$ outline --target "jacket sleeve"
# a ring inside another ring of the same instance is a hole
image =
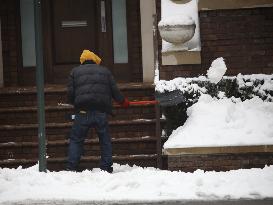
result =
[[[121,103],[123,102],[125,98],[124,97],[117,86],[117,85],[112,74],[110,74],[110,82],[112,97],[116,102]]]
[[[69,76],[68,83],[68,88],[67,88],[68,90],[67,95],[68,103],[73,105],[74,103],[75,97],[74,82],[73,72],[71,72]]]

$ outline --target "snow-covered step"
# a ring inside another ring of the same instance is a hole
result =
[[[123,142],[130,142],[149,141],[155,141],[156,139],[155,137],[151,136],[144,136],[144,137],[126,138],[112,138],[111,137],[112,143]],[[15,147],[36,147],[38,146],[38,142],[7,142],[5,143],[0,143],[0,148]],[[64,145],[68,144],[68,140],[56,140],[54,141],[47,141],[47,146],[54,145]],[[99,143],[99,139],[97,138],[94,139],[87,139],[85,140],[85,144]]]
[[[0,108],[0,125],[13,124],[31,124],[36,123],[38,118],[37,115],[37,107],[33,106],[26,106],[24,107],[20,107]],[[108,115],[110,120],[120,120],[131,119],[146,118],[150,119],[155,117],[155,106],[150,104],[138,105],[131,105],[127,110],[115,104],[113,111],[113,116]],[[45,106],[45,122],[67,122],[71,121],[71,117],[74,113],[73,107],[69,105],[64,105],[60,104],[55,106]]]
[[[114,163],[125,164],[142,166],[143,167],[156,167],[157,163],[158,157],[162,157],[155,154],[142,154],[140,155],[124,155],[122,156],[118,155],[113,155],[113,159]],[[18,166],[27,167],[37,164],[38,160],[39,159],[25,159],[21,158],[23,159],[16,159],[0,160],[0,167],[12,167],[17,168]],[[90,169],[99,167],[99,163],[100,157],[98,156],[85,156],[81,158],[80,169],[84,170],[85,169]],[[47,158],[47,166],[49,170],[56,170],[56,171],[65,169],[65,165],[67,161],[67,157],[53,158],[49,158],[51,157]]]
[[[112,140],[113,150],[113,154],[118,155],[122,155],[135,154],[133,155],[142,154],[156,154],[156,138],[152,136],[143,136],[145,137],[125,138],[113,138]],[[38,142],[9,142],[7,143],[0,143],[0,159],[10,159],[27,158],[25,159],[37,158],[38,154]],[[59,157],[63,157],[67,156],[68,140],[59,140],[55,141],[47,141],[47,155],[54,158]],[[89,138],[85,140],[84,147],[86,156],[100,156],[100,147],[98,138],[92,139]]]
[[[123,121],[110,121],[110,132],[112,139],[116,140],[120,139],[120,142],[127,138],[133,139],[148,136],[156,136],[156,124],[155,120],[144,119],[140,120]],[[37,133],[38,125],[36,124],[22,124],[20,125],[1,125],[0,128],[1,135],[0,136],[0,143],[7,143],[11,142],[16,143],[38,143],[38,137]],[[46,137],[49,142],[52,141],[64,140],[68,139],[71,128],[72,123],[47,123],[46,126]],[[97,135],[93,129],[91,129],[88,134],[87,139],[95,139]]]
[[[157,119],[132,119],[130,120],[113,120],[109,121],[109,124],[111,133],[122,132],[126,131],[141,132],[146,129],[150,130],[155,126],[156,120]],[[19,124],[17,125],[0,125],[0,128],[1,136],[14,136],[22,134],[23,131],[28,131],[28,135],[29,135],[33,136],[37,134],[38,124]],[[69,132],[66,131],[70,131],[71,127],[73,123],[72,122],[56,123],[52,122],[54,123],[45,123],[46,131],[49,135],[64,134]],[[125,136],[128,135],[125,132]],[[123,129],[121,128],[125,128],[125,130]]]
[[[36,87],[12,87],[8,88],[0,88],[0,108],[12,107],[37,106],[37,92]],[[123,94],[131,100],[138,99],[147,100],[154,99],[154,85],[147,83],[148,84],[142,83],[129,83],[125,84],[119,84],[118,86]],[[67,90],[66,86],[62,85],[46,85],[44,91],[45,95],[45,105],[52,105],[65,104],[67,101]]]
[[[0,153],[1,167],[15,167],[20,165],[29,166],[37,163],[38,153],[38,139],[37,108],[37,93],[35,87],[19,87],[17,88],[0,88]],[[135,164],[142,166],[151,166],[158,167],[161,156],[161,140],[158,127],[160,120],[156,120],[156,110],[155,105],[132,105],[127,109],[122,108],[118,105],[114,103],[113,116],[109,116],[109,125],[113,146],[113,150],[114,158],[124,163]],[[49,169],[58,170],[64,169],[67,154],[68,138],[73,123],[70,117],[73,113],[73,106],[66,104],[67,91],[65,86],[51,85],[45,85],[45,108],[47,149]],[[150,84],[136,83],[130,83],[128,84],[120,84],[119,87],[124,95],[131,101],[154,100],[154,85]],[[85,144],[85,154],[81,165],[91,168],[98,167],[98,158],[100,155],[100,146],[94,129],[90,129]],[[97,160],[91,160],[93,156]]]

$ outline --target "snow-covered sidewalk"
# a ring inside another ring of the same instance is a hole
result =
[[[11,201],[36,200],[59,200],[104,201],[131,200],[135,201],[142,200],[154,201],[163,200],[221,200],[246,198],[253,199],[260,199],[269,197],[273,198],[273,166],[258,169],[240,170],[225,172],[206,172],[198,170],[193,173],[173,172],[160,170],[153,168],[132,167],[123,165],[114,164],[114,174],[109,174],[96,169],[89,171],[87,170],[80,173],[68,172],[64,171],[60,172],[50,172],[44,173],[38,172],[38,167],[36,166],[26,169],[19,168],[15,169],[0,168],[0,203]]]

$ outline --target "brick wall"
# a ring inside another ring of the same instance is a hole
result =
[[[4,81],[4,85],[7,86],[17,85],[18,74],[18,70],[19,64],[18,59],[20,49],[18,41],[18,35],[19,29],[18,25],[19,5],[20,1],[14,0],[1,0],[0,7],[1,28],[2,38],[3,65]]]
[[[212,61],[218,57],[224,57],[228,69],[226,75],[237,75],[238,73],[247,74],[263,73],[268,74],[273,73],[273,7],[268,8],[237,9],[231,10],[222,10],[200,11],[199,15],[200,25],[201,47],[201,65],[188,65],[166,66],[160,66],[160,79],[164,79],[168,80],[180,76],[185,77],[189,77],[201,75],[205,75],[207,70],[210,66]],[[160,4],[157,0],[157,11],[160,18]],[[159,44],[161,44],[161,38],[159,38]]]
[[[208,154],[180,155],[168,156],[167,161],[168,170],[175,171],[179,170],[187,172],[192,172],[199,169],[206,171],[213,171],[211,170],[220,171],[225,171],[241,169],[256,168],[262,168],[267,165],[273,165],[273,153],[242,153],[238,154]]]

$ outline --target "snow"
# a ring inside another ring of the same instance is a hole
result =
[[[87,170],[79,173],[63,171],[59,172],[38,172],[38,165],[27,169],[18,168],[16,169],[0,168],[0,203],[9,202],[21,202],[31,200],[70,200],[91,201],[142,200],[157,201],[162,200],[206,200],[247,198],[252,199],[271,197],[273,196],[273,178],[272,174],[273,170],[273,166],[267,167],[260,169],[238,170],[226,172],[206,172],[198,170],[193,173],[189,173],[164,171],[152,168],[131,167],[127,165],[122,165],[114,164],[114,173],[112,174],[95,169],[90,171]]]
[[[273,75],[258,74],[244,75],[239,74],[235,77],[229,77],[223,76],[227,69],[223,58],[221,57],[213,61],[207,72],[207,76],[200,76],[196,78],[176,78],[169,81],[161,80],[157,81],[155,90],[162,93],[168,91],[180,90],[184,93],[199,92],[201,95],[197,103],[193,104],[187,111],[188,118],[184,125],[174,130],[164,145],[164,149],[171,148],[202,147],[233,146],[269,145],[273,145],[273,97],[268,93],[273,91]],[[218,83],[222,78],[227,79],[236,79],[239,86],[239,92],[250,86],[254,86],[254,90],[257,94],[265,97],[264,101],[257,96],[248,96],[253,99],[242,101],[233,97],[229,99],[225,97],[225,92],[218,92],[218,99],[212,97],[206,94],[207,90],[193,82],[200,81],[209,81],[213,83]],[[259,80],[263,82],[254,85],[255,80]]]
[[[205,76],[198,76],[200,77],[190,78],[185,78],[179,77],[168,81],[164,80],[159,80],[155,81],[155,90],[160,93],[167,92],[175,90],[180,90],[183,92],[189,92],[194,91],[202,93],[206,93],[207,91],[204,87],[200,87],[195,83],[193,82],[200,81],[208,81],[208,78]],[[254,87],[254,91],[261,94],[262,95],[267,97],[266,101],[270,101],[269,100],[273,101],[273,98],[268,92],[273,90],[273,74],[269,75],[264,74],[260,74],[244,75],[239,74],[236,76],[223,76],[223,79],[236,79],[239,86],[239,89],[247,88],[247,87],[252,85],[254,83],[252,82],[247,82],[250,81],[259,80],[265,82],[261,85],[259,84],[257,85],[253,85]]]
[[[223,76],[227,69],[223,58],[221,57],[213,61],[210,67],[207,72],[207,76],[202,76],[191,78],[187,78],[179,77],[168,81],[164,80],[159,80],[158,74],[156,79],[158,80],[154,81],[155,85],[155,90],[160,93],[172,91],[176,90],[180,90],[184,93],[185,92],[193,92],[191,91],[199,92],[204,94],[208,91],[204,87],[200,87],[199,85],[193,82],[200,81],[209,81],[213,83],[218,83],[222,79],[231,79],[231,80],[236,78],[239,89],[244,89],[250,86],[254,86],[253,91],[261,95],[266,97],[266,101],[273,101],[273,97],[268,92],[273,90],[273,74],[269,75],[265,74],[259,74],[243,75],[239,73],[237,76]],[[263,81],[263,83],[256,85],[252,83],[256,80]]]
[[[85,201],[137,201],[184,200],[206,200],[249,199],[260,199],[273,197],[273,166],[267,166],[262,169],[254,169],[236,170],[225,172],[205,172],[199,169],[193,173],[174,172],[152,168],[144,168],[133,166],[114,164],[114,174],[109,174],[98,169],[86,170],[80,173],[63,171],[59,172],[38,172],[38,165],[25,169],[20,167],[16,169],[0,168],[0,205],[9,202],[17,202],[22,203],[32,201],[72,200]],[[219,100],[205,94],[207,90],[195,84],[190,84],[193,80],[208,81],[208,77],[202,76],[195,78],[179,78],[168,81],[159,80],[158,64],[155,70],[157,77],[155,81],[157,91],[170,91],[178,89],[183,91],[198,90],[202,94],[197,103],[193,104],[187,111],[189,117],[184,125],[175,130],[164,145],[164,148],[189,147],[236,146],[255,145],[273,145],[273,102],[266,102],[257,97],[245,101],[235,98],[226,98],[223,92],[218,93]],[[240,74],[236,77],[240,88],[252,86],[255,79],[261,80],[265,83],[255,88],[260,92],[265,92],[273,89],[273,75],[264,75],[260,74],[243,76]],[[215,65],[224,67],[221,59]],[[216,72],[215,76],[219,79],[223,74]],[[235,78],[235,77],[224,77],[222,78]]]
[[[252,86],[246,84],[246,81],[250,80],[251,81],[257,80],[264,81],[264,84],[259,87],[259,90],[263,90],[263,91],[267,90],[268,91],[273,89],[273,74],[271,75],[258,74],[248,75],[244,75],[238,74],[238,76],[236,78],[239,85],[239,87]]]
[[[159,74],[159,64],[157,60],[156,60],[154,72],[155,73],[154,76],[154,84],[157,84],[159,81],[159,77],[160,79]]]
[[[172,133],[167,141],[164,145],[164,148],[207,147],[230,146],[264,145],[273,145],[273,102],[265,102],[257,97],[242,102],[240,99],[232,98],[224,98],[219,100],[211,97],[210,95],[202,94],[197,103],[193,104],[187,111],[188,118],[184,125],[178,128]]]
[[[157,81],[155,89],[158,92],[162,93],[168,91],[180,90],[184,92],[190,92],[191,90],[195,90],[195,91],[199,90],[200,92],[205,93],[206,91],[206,89],[201,87],[196,84],[189,84],[193,81],[205,81],[208,79],[204,76],[198,76],[200,77],[192,78],[185,78],[179,77],[168,81],[166,80],[161,80]]]
[[[80,173],[63,171],[59,172],[38,172],[38,165],[25,169],[20,167],[16,169],[0,168],[0,203],[12,201],[19,202],[26,200],[73,200],[90,201],[105,200],[109,201],[118,200],[204,200],[249,198],[250,199],[273,197],[273,166],[267,166],[263,169],[236,170],[227,172],[205,172],[201,170],[190,173],[165,171],[153,168],[144,168],[133,166],[114,164],[114,174],[109,174],[98,169],[86,170]],[[221,99],[216,99],[206,94],[206,89],[194,84],[188,85],[193,80],[204,81],[208,79],[213,83],[218,83],[223,77],[227,69],[222,57],[214,60],[207,73],[207,79],[204,75],[197,78],[177,78],[170,81],[159,81],[158,63],[156,66],[155,75],[156,90],[160,92],[171,91],[178,89],[184,91],[197,90],[203,93],[197,102],[190,107],[187,112],[189,117],[184,125],[175,130],[164,145],[164,148],[193,147],[234,146],[257,145],[273,145],[273,102],[266,102],[257,97],[245,101],[235,98],[225,98],[224,93],[220,92],[218,96]],[[162,0],[162,24],[172,25],[181,24],[189,25],[195,22],[197,26],[194,37],[184,45],[173,45],[163,40],[162,52],[182,50],[186,48],[192,51],[200,51],[199,21],[198,19],[197,0],[193,0],[185,5],[174,4],[169,0]],[[236,78],[240,88],[252,86],[253,82],[248,80],[258,79],[266,81],[256,89],[264,94],[273,88],[273,75],[253,75],[243,76],[239,74]]]
[[[225,73],[227,69],[226,65],[225,64],[224,59],[221,57],[216,59],[212,62],[211,66],[207,72],[207,76],[210,81],[211,82],[216,84],[221,80]]]
[[[161,14],[161,21],[165,24],[166,19],[171,19],[171,24],[176,23],[177,23],[177,21],[188,24],[191,20],[188,19],[190,18],[195,22],[196,26],[195,33],[192,39],[184,44],[180,45],[175,45],[170,43],[163,40],[162,41],[162,52],[175,51],[184,51],[187,47],[187,50],[192,51],[199,51],[201,50],[199,22],[198,9],[198,0],[193,0],[188,3],[184,4],[178,4],[174,3],[170,0],[161,0],[161,9],[162,7]],[[172,18],[172,16],[176,17],[179,16],[179,18]],[[185,17],[180,17],[183,15]]]
[[[195,21],[193,20],[191,16],[185,15],[175,15],[171,16],[160,21],[158,25],[159,26],[176,25],[191,25],[195,23]]]

